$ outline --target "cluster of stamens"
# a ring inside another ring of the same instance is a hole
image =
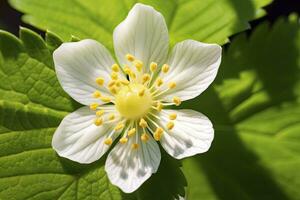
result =
[[[177,114],[173,113],[169,115],[169,120],[164,126],[160,126],[160,119],[157,114],[165,107],[163,106],[174,105],[179,106],[181,102],[180,98],[175,96],[172,98],[172,102],[163,102],[159,97],[177,86],[175,81],[165,83],[163,79],[165,74],[167,74],[170,70],[170,66],[166,63],[158,69],[158,64],[154,62],[150,63],[149,72],[145,72],[143,66],[143,62],[137,59],[132,54],[127,54],[125,58],[129,61],[130,65],[126,65],[122,68],[117,64],[113,64],[111,67],[112,71],[110,75],[110,80],[107,84],[103,77],[97,77],[95,81],[99,87],[104,87],[103,90],[109,92],[114,98],[108,96],[102,95],[100,91],[95,91],[92,95],[95,100],[99,100],[105,103],[114,103],[116,108],[114,111],[106,109],[98,103],[94,103],[90,104],[90,109],[94,111],[96,116],[94,123],[97,126],[101,126],[107,123],[111,123],[118,120],[119,122],[107,137],[104,143],[110,146],[113,142],[112,136],[116,133],[124,132],[118,141],[122,144],[126,144],[130,138],[135,138],[135,142],[131,144],[132,149],[139,149],[138,136],[143,142],[147,142],[151,136],[157,141],[160,140],[163,134],[168,133],[174,128]],[[165,89],[161,89],[165,85]]]

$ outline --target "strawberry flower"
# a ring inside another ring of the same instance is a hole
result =
[[[64,118],[53,136],[52,145],[56,152],[61,156],[80,163],[91,163],[97,160],[102,156],[113,146],[107,157],[105,169],[111,182],[127,193],[133,192],[154,173],[157,171],[161,158],[159,143],[167,153],[177,159],[183,158],[205,152],[209,149],[214,136],[213,126],[209,119],[201,113],[191,110],[176,110],[167,108],[173,105],[178,106],[184,101],[194,98],[203,92],[212,82],[216,76],[221,60],[221,47],[215,44],[207,44],[191,40],[186,40],[175,45],[172,52],[168,53],[169,45],[168,30],[163,16],[152,7],[141,4],[136,4],[129,13],[126,19],[115,28],[113,35],[114,48],[118,64],[113,58],[105,47],[96,41],[88,39],[77,42],[64,43],[54,52],[53,56],[58,79],[62,87],[72,98],[85,106],[68,115]]]

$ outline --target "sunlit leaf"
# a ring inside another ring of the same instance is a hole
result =
[[[129,11],[136,2],[139,2],[153,6],[164,15],[170,32],[172,44],[185,39],[194,39],[205,42],[209,42],[223,44],[228,41],[228,37],[236,33],[249,28],[248,22],[265,14],[262,8],[273,0],[201,0],[142,0],[138,1],[134,0],[55,0],[48,1],[34,0],[10,0],[11,5],[20,11],[24,12],[23,20],[28,23],[44,30],[49,30],[53,31],[61,36],[66,40],[72,35],[82,38],[91,38],[99,41],[112,50],[112,33],[115,27],[125,18]]]
[[[298,17],[292,15],[289,20],[281,19],[271,26],[266,23],[259,26],[249,38],[242,34],[236,38],[224,54],[220,72],[214,86],[202,96],[190,102],[186,102],[186,107],[192,107],[206,113],[214,122],[216,131],[215,140],[210,151],[204,155],[185,160],[184,168],[189,184],[188,195],[189,199],[196,199],[200,197],[206,199],[299,199],[300,176],[297,171],[300,167],[300,61],[300,27]]]

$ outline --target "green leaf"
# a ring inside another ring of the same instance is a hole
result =
[[[53,69],[52,56],[52,49],[61,42],[58,37],[51,33],[47,33],[47,43],[38,35],[26,29],[21,29],[19,39],[4,31],[0,31],[0,152],[0,199],[16,200],[35,199],[51,200],[56,199],[121,199],[121,194],[118,189],[111,185],[106,177],[102,160],[91,165],[81,165],[59,158],[51,147],[51,141],[53,133],[64,116],[78,107],[78,104],[69,98],[61,88],[57,80],[56,75]]]
[[[82,38],[89,38],[98,40],[111,50],[113,49],[112,44],[112,34],[115,27],[125,18],[129,11],[136,2],[139,2],[153,6],[165,16],[168,25],[172,44],[185,39],[194,39],[205,42],[209,42],[223,44],[228,42],[228,37],[236,33],[249,28],[248,21],[255,19],[264,15],[265,13],[262,7],[270,3],[273,0],[207,0],[203,1],[195,0],[142,0],[138,1],[134,0],[88,0],[53,0],[49,1],[31,0],[10,0],[11,5],[18,10],[25,13],[23,20],[28,23],[43,30],[50,30],[60,34],[66,41],[72,35]]]
[[[210,200],[215,199],[300,199],[300,176],[298,172],[300,168],[300,66],[300,28],[298,16],[291,15],[289,19],[281,19],[271,26],[266,23],[259,26],[249,38],[245,35],[237,36],[223,56],[223,61],[215,84],[203,95],[192,101],[186,103],[184,107],[190,107],[206,113],[213,120],[216,132],[215,140],[209,152],[204,155],[185,160],[183,164],[185,173],[189,184],[188,193],[189,199],[197,199],[201,198]]]
[[[184,189],[186,182],[183,174],[180,169],[181,164],[165,155],[158,171],[141,190],[131,195],[125,195],[117,188],[110,184],[104,170],[105,155],[100,161],[89,165],[82,165],[58,157],[51,147],[52,136],[56,128],[66,114],[73,111],[80,106],[65,93],[60,86],[53,68],[52,53],[62,42],[58,36],[51,32],[47,32],[45,41],[37,34],[23,27],[20,31],[20,39],[6,32],[0,30],[0,199],[15,199],[19,200],[28,199],[38,199],[49,200],[58,199],[62,200],[93,199],[105,200],[132,199],[150,200],[154,196],[153,192],[166,185],[168,189],[163,193],[156,193],[157,199],[162,196],[167,200],[172,200],[180,195],[184,197]]]

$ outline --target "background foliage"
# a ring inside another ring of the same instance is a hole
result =
[[[300,71],[300,36],[299,17],[295,15],[280,19],[274,24],[262,23],[250,35],[240,34],[224,49],[222,64],[216,81],[203,95],[182,105],[182,107],[195,109],[206,114],[214,123],[216,131],[215,141],[208,153],[184,160],[182,164],[164,154],[158,173],[153,176],[136,192],[130,195],[124,194],[109,183],[103,168],[105,158],[90,165],[80,165],[57,156],[51,147],[52,134],[64,116],[80,106],[65,94],[58,82],[53,69],[52,52],[64,41],[70,40],[72,35],[79,38],[92,38],[98,40],[112,50],[112,32],[115,26],[126,17],[128,11],[136,1],[130,0],[55,0],[51,1],[31,0],[10,0],[11,5],[25,14],[22,20],[40,29],[48,30],[44,39],[29,29],[21,28],[19,38],[5,31],[0,31],[0,199],[39,199],[48,200],[123,199],[142,200],[155,199],[170,200],[186,194],[187,198],[192,200],[205,199],[300,199],[300,175],[298,171],[300,167]],[[206,42],[225,44],[230,36],[249,28],[248,21],[262,17],[265,13],[262,7],[268,5],[272,0],[208,0],[204,1],[190,0],[170,0],[166,1],[144,0],[142,2],[153,6],[165,16],[169,28],[172,45],[181,40],[190,38]]]

